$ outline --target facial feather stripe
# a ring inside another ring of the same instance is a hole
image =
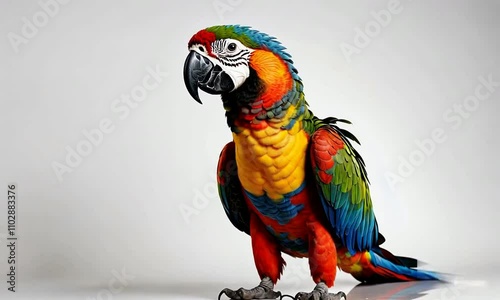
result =
[[[242,46],[238,46],[233,52],[228,49],[228,44],[235,43],[230,39],[223,39],[214,41],[211,45],[212,53],[216,54],[222,64],[229,67],[235,67],[243,65],[248,66],[249,57],[251,52],[247,48],[239,49]]]

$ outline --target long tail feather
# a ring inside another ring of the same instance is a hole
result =
[[[352,255],[346,250],[339,251],[339,266],[345,271],[351,274],[358,280],[365,283],[379,283],[403,281],[432,280],[443,280],[444,277],[439,273],[425,270],[415,269],[417,265],[418,261],[412,258],[406,257],[395,256],[387,250],[378,247],[369,251],[359,252]]]
[[[367,282],[380,282],[401,281],[424,280],[440,280],[438,273],[430,271],[420,270],[409,267],[405,265],[395,263],[373,251],[369,251],[370,259],[374,272],[377,276],[373,276],[373,280],[369,279],[368,278]]]

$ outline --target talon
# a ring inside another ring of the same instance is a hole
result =
[[[328,292],[328,288],[323,282],[319,282],[316,286],[313,291],[309,293],[303,292],[301,292],[297,293],[294,299],[297,300],[346,300],[347,298],[346,294],[342,292],[341,291],[335,294],[329,293]]]
[[[221,300],[221,296],[224,294],[231,299],[236,300],[266,299],[277,299],[281,297],[281,293],[273,290],[273,284],[271,280],[266,276],[257,287],[248,290],[243,288],[239,288],[239,289],[235,291],[227,288],[224,289],[219,293],[218,300]]]
[[[242,288],[238,289],[237,293],[241,299],[253,299],[255,295],[256,297],[258,293],[258,290],[257,292],[258,287],[255,288],[250,290],[247,290]]]
[[[309,295],[308,293],[304,292],[300,292],[295,296],[294,300],[304,300],[308,299]]]
[[[218,298],[218,300],[221,300],[222,295],[225,294],[228,298],[236,300],[240,300],[241,299],[237,293],[237,292],[234,291],[230,289],[226,288],[225,288],[219,293]]]

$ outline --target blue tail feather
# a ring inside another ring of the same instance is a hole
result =
[[[401,275],[408,277],[414,280],[440,280],[440,277],[438,273],[430,271],[414,269],[404,265],[393,262],[382,256],[382,251],[371,250],[373,251],[369,251],[371,258],[371,263],[376,267],[385,269],[395,273]]]

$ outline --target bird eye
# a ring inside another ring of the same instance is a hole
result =
[[[227,46],[227,50],[233,52],[231,51],[235,51],[237,47],[236,43],[231,43]]]
[[[204,47],[200,46],[199,45],[199,49],[202,53],[203,52],[205,51]]]

